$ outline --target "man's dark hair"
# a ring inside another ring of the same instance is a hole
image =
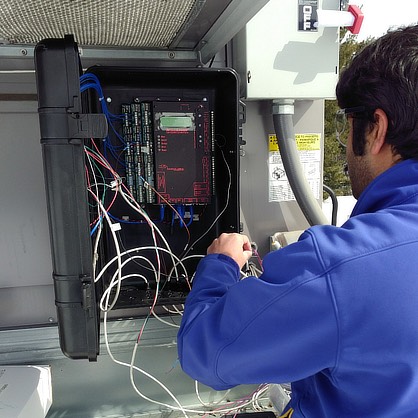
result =
[[[355,56],[351,64],[342,73],[336,89],[337,102],[341,108],[363,106],[367,109],[363,114],[354,114],[353,149],[355,154],[361,156],[364,152],[365,131],[373,121],[373,112],[378,108],[382,109],[388,117],[388,131],[386,137],[386,142],[392,145],[393,151],[401,155],[401,159],[418,158],[418,25],[396,29],[369,44]]]

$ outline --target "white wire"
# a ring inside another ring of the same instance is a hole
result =
[[[115,363],[125,367],[130,367],[130,377],[132,386],[139,396],[152,403],[174,410],[182,411],[186,418],[188,413],[204,414],[208,412],[207,410],[201,410],[184,408],[172,392],[160,381],[149,373],[133,364],[136,356],[136,352],[138,347],[137,343],[135,344],[132,356],[131,364],[126,363],[116,359],[110,349],[107,328],[107,312],[104,313],[104,335],[106,348],[110,357]],[[178,406],[178,407],[151,399],[139,391],[138,387],[137,387],[133,378],[133,370],[135,370],[152,380],[168,393]],[[237,406],[223,409],[217,409],[216,412],[221,413],[228,412],[241,409],[251,404],[253,400],[249,400]]]
[[[176,313],[177,312],[179,315],[183,316],[183,311],[181,311],[174,305],[172,305],[172,306]]]
[[[168,275],[168,279],[166,280],[170,281],[173,271],[175,271],[175,267],[179,264],[181,263],[184,271],[185,271],[185,275],[188,281],[188,278],[187,271],[185,268],[183,262],[189,259],[198,258],[203,258],[206,256],[202,255],[193,255],[185,257],[184,257],[176,263],[170,271]],[[192,278],[189,282],[190,283],[192,282]]]
[[[151,314],[159,321],[172,327],[179,328],[180,328],[180,325],[174,324],[176,323],[171,323],[167,321],[164,320],[156,314],[154,310],[152,310]]]
[[[267,385],[266,387],[259,391],[253,393],[252,401],[253,409],[255,409],[257,411],[261,411],[264,409],[261,404],[260,406],[259,400],[260,396],[269,390]]]
[[[105,217],[107,222],[108,222],[111,233],[114,243],[117,254],[115,258],[117,259],[118,265],[117,274],[117,287],[115,296],[111,304],[109,306],[109,297],[107,298],[105,311],[113,309],[116,303],[120,293],[122,272],[121,269],[121,254],[118,240],[114,229],[113,224],[109,216],[98,197],[94,195],[94,194],[90,189],[90,191],[96,199],[99,206]],[[113,286],[113,278],[109,286]],[[110,297],[110,291],[109,294]]]
[[[191,413],[204,414],[212,411],[205,410],[201,410],[185,408],[181,405],[177,399],[175,399],[176,404],[180,406],[178,407],[154,400],[145,396],[145,395],[140,392],[133,379],[133,370],[136,370],[141,373],[148,377],[152,380],[158,384],[174,399],[175,397],[167,387],[160,381],[145,371],[133,365],[133,361],[130,365],[130,371],[131,383],[134,389],[142,398],[151,402],[170,409],[175,410],[180,410],[187,417],[186,413]],[[213,412],[220,413],[229,412],[241,409],[251,404],[253,400],[250,400],[240,405],[228,408],[214,410]],[[138,345],[136,344],[134,348],[133,359],[134,360],[135,355],[136,351]]]
[[[186,273],[186,278],[187,276],[187,271],[182,263],[186,260],[188,259],[197,258],[202,258],[205,256],[201,255],[190,255],[192,256],[184,257],[180,262],[180,260],[175,264],[168,275],[167,281],[170,281],[171,275],[175,269],[175,267],[179,264],[181,264]],[[161,322],[173,327],[179,328],[180,326],[181,325],[174,324],[164,320],[160,317],[153,311],[151,312],[154,317]],[[174,305],[172,305],[176,312],[175,313],[177,313],[181,315],[183,315],[183,313]],[[173,313],[173,312],[164,306],[162,307],[167,310],[169,313]]]
[[[222,150],[221,149],[221,153],[226,166],[228,172],[229,180],[227,188],[227,199],[224,207],[209,227],[206,232],[202,235],[190,245],[189,249],[186,251],[185,255],[187,255],[196,244],[204,237],[205,237],[217,222],[226,210],[229,204],[230,196],[230,191],[232,183],[232,176],[230,168],[227,162],[224,154]]]
[[[164,305],[161,305],[162,308],[167,312],[171,314],[177,314],[179,313],[174,310],[169,309],[169,308]],[[174,304],[173,307],[174,309]]]
[[[119,190],[120,194],[128,205],[142,216],[143,216],[151,228],[154,243],[157,248],[157,244],[155,236],[155,231],[156,231],[169,251],[168,250],[168,254],[171,255],[173,264],[174,264],[174,260],[172,256],[173,252],[171,250],[170,246],[164,236],[159,229],[137,202],[123,192],[123,190]],[[159,264],[160,261],[158,252],[156,249],[156,256]],[[135,206],[132,201],[137,204]]]
[[[172,255],[174,259],[176,259],[178,263],[177,264],[181,266],[187,276],[187,271],[182,263],[182,259],[181,261],[174,253],[172,253],[168,250],[162,247],[156,246],[143,246],[145,247],[140,247],[129,249],[121,253],[121,256],[124,256],[133,252],[138,252],[148,250],[156,250],[154,249],[168,253]],[[97,282],[102,276],[107,269],[113,262],[117,260],[117,256],[114,256],[102,269],[102,270],[96,278],[95,281]]]
[[[196,379],[195,382],[195,392],[198,399],[202,406],[206,407],[208,406],[201,398],[199,391],[198,385],[198,381]]]
[[[130,368],[131,382],[133,387],[138,394],[144,399],[151,402],[173,409],[184,411],[183,407],[177,399],[165,385],[153,376],[145,371],[134,365],[132,360],[130,365],[129,364],[116,359],[111,351],[108,339],[107,326],[107,311],[104,314],[104,335],[106,348],[109,355],[113,362],[122,366]],[[178,406],[178,408],[162,403],[156,401],[151,399],[140,393],[136,386],[132,375],[134,369],[152,380],[162,387],[173,399]],[[132,359],[133,361],[136,354],[136,350],[137,344],[135,344]],[[187,418],[187,413],[183,412],[186,418]]]
[[[129,367],[130,371],[130,378],[132,386],[137,394],[145,400],[150,402],[167,408],[173,410],[181,411],[186,418],[188,413],[203,414],[211,412],[207,410],[203,410],[184,408],[172,392],[159,380],[149,373],[133,364],[136,356],[136,352],[138,347],[138,343],[135,343],[131,360],[131,364],[126,363],[116,359],[110,349],[107,327],[107,315],[107,310],[104,314],[104,338],[107,351],[112,361],[124,367]],[[147,377],[159,385],[162,389],[166,391],[178,406],[172,405],[152,399],[140,392],[133,378],[133,370],[135,370]],[[215,413],[225,413],[242,409],[253,403],[251,398],[250,400],[243,402],[236,406],[228,407],[226,406],[222,409],[216,409]]]
[[[110,357],[117,364],[130,368],[130,377],[131,383],[136,393],[144,399],[152,403],[172,409],[181,411],[186,418],[188,418],[187,413],[192,413],[203,414],[209,412],[206,410],[187,409],[183,407],[173,393],[163,383],[146,371],[132,364],[135,358],[138,345],[137,342],[135,345],[131,364],[124,363],[116,359],[111,352],[108,339],[107,326],[107,314],[110,309],[108,309],[104,311],[104,331],[106,347]],[[178,407],[154,400],[141,393],[135,383],[133,377],[133,370],[135,370],[152,380],[162,387],[170,396],[178,406]],[[226,406],[224,409],[217,409],[213,412],[220,413],[225,413],[242,409],[251,404],[254,404],[254,398],[237,406],[229,407]],[[130,249],[113,258],[109,264],[110,265],[117,258],[119,263],[121,256],[134,251],[152,249],[156,249],[167,252],[169,251],[165,249],[155,246],[153,247],[146,247]],[[111,289],[116,285],[112,277],[111,283],[105,293],[107,292],[106,299],[106,305],[108,305],[108,301]],[[187,272],[182,262],[183,260],[191,258],[202,257],[204,256],[195,255],[186,257],[181,261],[173,254],[178,260],[177,264],[178,264]],[[144,257],[140,256],[135,256],[131,258],[141,258],[149,262],[155,272],[154,267],[150,261]],[[119,287],[122,280],[127,279],[130,275],[124,277],[120,277],[117,283]],[[118,266],[117,273],[121,273],[122,266]],[[169,325],[176,326],[158,318],[156,318]],[[125,263],[131,261],[129,258]],[[155,312],[152,312],[156,317]]]
[[[186,411],[174,394],[170,391],[168,387],[166,386],[160,381],[150,374],[139,368],[134,365],[138,343],[136,343],[133,350],[130,367],[130,377],[131,383],[134,389],[140,396],[149,401],[154,402],[149,398],[144,396],[138,389],[135,383],[133,373],[134,369],[140,372],[161,386],[170,396],[175,402],[185,417],[188,418]],[[166,406],[172,409],[178,409],[165,404],[157,402],[161,405]]]
[[[122,271],[121,254],[118,240],[110,218],[99,198],[89,189],[90,193],[93,195],[105,217],[109,225],[109,228],[111,232],[117,254],[115,258],[118,262],[118,268],[108,287],[110,289],[112,289],[117,279],[117,287],[115,295],[111,304],[109,305],[110,290],[106,295],[106,291],[103,295],[100,302],[100,309],[103,311],[111,310],[115,305],[120,294],[121,286]],[[157,247],[156,239],[154,229],[158,229],[145,212],[141,210],[140,213],[147,221],[151,229],[155,247]],[[136,210],[125,197],[125,195],[119,187],[121,181],[118,177],[113,188],[117,192],[119,191],[126,201]],[[157,285],[160,280],[160,268],[158,268],[156,278]],[[156,250],[157,265],[160,266],[160,258],[158,250]],[[106,300],[106,307],[103,307],[103,301]],[[104,273],[105,269],[102,269],[100,276]],[[100,278],[94,278],[96,283]],[[158,231],[160,235],[162,235],[160,231]],[[96,242],[98,245],[98,238]]]
[[[246,274],[247,273],[241,270],[240,273],[241,279],[248,277],[248,275]]]
[[[142,209],[141,207],[135,207],[129,200],[125,194],[118,186],[120,183],[118,182],[116,189],[130,206],[144,217],[152,231],[155,246],[130,249],[121,254],[116,234],[112,226],[113,224],[98,197],[90,190],[95,197],[104,216],[109,225],[115,245],[117,255],[111,260],[105,266],[94,280],[96,282],[98,281],[110,265],[117,259],[118,267],[111,281],[102,298],[101,305],[105,298],[107,309],[104,309],[104,332],[106,348],[111,359],[117,364],[130,368],[130,377],[131,383],[135,391],[144,399],[148,401],[173,410],[180,410],[186,418],[188,417],[186,412],[202,414],[209,412],[200,410],[187,409],[183,407],[173,393],[163,383],[146,371],[134,365],[138,345],[138,341],[135,345],[132,354],[131,364],[125,363],[116,359],[111,351],[108,339],[107,324],[107,313],[114,307],[120,292],[121,282],[126,279],[132,277],[142,277],[146,282],[146,278],[138,274],[133,274],[122,277],[122,267],[128,262],[135,258],[140,258],[140,256],[133,257],[122,264],[121,257],[130,253],[150,249],[155,249],[159,268],[160,264],[159,251],[164,251],[172,257],[173,267],[168,277],[170,279],[174,270],[179,278],[176,268],[180,264],[187,278],[187,271],[183,263],[184,260],[198,256],[192,256],[186,257],[181,260],[172,252],[168,243],[161,232]],[[178,407],[153,400],[141,393],[135,383],[133,373],[134,370],[138,371],[162,387],[170,396],[178,406]],[[221,151],[222,155],[228,170],[229,178],[229,182],[227,192],[227,200],[224,208],[215,219],[207,231],[192,244],[187,252],[209,232],[226,210],[229,204],[232,175],[223,152]],[[244,402],[237,406],[216,410],[217,413],[229,412],[243,408],[254,402],[254,394],[252,400]],[[168,250],[157,246],[154,231],[156,231],[166,246]],[[109,299],[111,291],[117,284],[117,291],[111,305],[109,307]],[[148,260],[157,276],[156,280],[158,288],[159,282],[160,269],[156,270],[151,262]],[[100,238],[96,238],[95,251],[97,252],[96,245]],[[151,312],[160,320],[153,310]],[[178,262],[173,262],[175,257]],[[176,325],[161,321],[170,325]]]
[[[161,305],[162,308],[167,312],[171,314],[179,315],[183,316],[183,311],[182,311],[179,309],[173,304],[171,309],[164,305]],[[184,311],[184,308],[183,309]]]
[[[198,399],[202,406],[207,407],[209,408],[220,404],[228,395],[231,391],[231,389],[226,390],[225,394],[219,400],[215,402],[209,403],[204,402],[201,397],[200,395],[199,388],[199,383],[196,379],[195,382],[195,392]]]
[[[107,300],[108,296],[108,295],[116,284],[115,282],[113,285],[109,285],[106,289],[102,296],[100,301],[99,304],[100,309],[104,312],[106,312],[106,309],[105,309],[103,304],[106,298]],[[133,273],[135,274],[131,274],[124,276],[121,277],[121,282],[127,279],[135,277],[143,279],[147,284],[148,282],[145,276],[139,274]]]
[[[102,311],[104,311],[107,309],[103,307],[103,300],[108,299],[108,295],[115,285],[116,280],[115,279],[119,272],[119,267],[114,274],[109,285],[106,289],[101,298],[99,306]],[[146,257],[140,256],[136,255],[138,256],[133,256],[129,258],[122,263],[121,262],[120,271],[127,264],[132,261],[136,259],[140,259],[143,260],[149,264],[154,273],[154,276],[157,281],[157,272],[153,264]],[[144,276],[137,274],[132,275],[124,276],[125,279],[130,277],[134,277],[134,276],[142,278],[148,285],[148,281]],[[121,280],[123,280],[122,277]]]
[[[98,258],[98,247],[100,240],[103,227],[101,211],[99,206],[98,214],[99,220],[98,219],[99,224],[93,248],[93,261],[92,269],[93,279],[95,276]],[[96,174],[92,163],[92,158],[86,151],[86,147],[84,147],[86,156],[90,167],[90,170],[93,176],[94,181],[93,185],[95,186],[96,191],[95,196],[99,197],[99,192]]]
[[[249,267],[249,268],[254,276],[255,276],[263,274],[262,270],[258,269],[254,264],[250,264]]]
[[[99,257],[98,252],[98,248],[103,228],[102,217],[100,209],[98,213],[99,219],[98,223],[99,222],[100,222],[98,228],[94,243],[93,250],[93,261],[92,272],[93,280],[95,277],[97,264]]]

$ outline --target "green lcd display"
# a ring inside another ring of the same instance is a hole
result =
[[[188,116],[161,116],[159,120],[160,122],[160,126],[162,130],[173,129],[188,129],[192,128],[193,124],[193,120],[192,117]]]

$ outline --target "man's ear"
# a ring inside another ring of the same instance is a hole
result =
[[[384,147],[387,133],[388,125],[388,118],[386,114],[383,110],[378,108],[374,113],[374,117],[375,121],[371,130],[369,134],[370,148],[370,152],[375,155],[381,152]]]

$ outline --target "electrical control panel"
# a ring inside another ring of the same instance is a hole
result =
[[[130,191],[137,202],[141,203],[178,204],[185,205],[210,203],[213,192],[213,167],[214,137],[213,121],[214,113],[209,108],[209,101],[207,97],[190,101],[174,98],[170,101],[144,101],[137,97],[130,103],[121,105],[121,116],[123,117],[122,136],[125,147],[123,155],[126,175],[126,181]],[[152,187],[145,187],[146,183]]]
[[[96,164],[87,164],[88,181],[90,185],[97,184],[96,191],[90,200],[91,234],[94,241],[100,224],[106,232],[99,240],[102,257],[102,269],[107,261],[118,257],[113,231],[106,225],[95,200],[102,200],[113,225],[117,225],[123,273],[123,279],[114,308],[125,308],[137,306],[164,305],[183,302],[188,293],[195,268],[212,240],[223,231],[238,231],[237,198],[231,194],[237,186],[237,141],[228,144],[225,138],[231,138],[231,125],[226,124],[218,116],[220,109],[220,94],[215,86],[204,82],[194,84],[178,71],[92,67],[82,77],[81,89],[86,93],[88,109],[94,112],[102,111],[108,120],[109,130],[107,137],[97,143],[93,138],[88,160],[96,154]],[[104,289],[114,284],[118,268],[115,262],[105,270],[100,279]],[[110,190],[108,177],[118,186]],[[132,257],[131,250],[148,261]],[[202,75],[215,73],[198,70]],[[98,85],[91,89],[92,79]],[[125,77],[129,70],[129,80]],[[113,297],[117,287],[113,287]]]
[[[214,151],[214,113],[209,108],[208,98],[202,97],[201,101],[154,102],[153,107],[154,115],[153,119],[154,125],[156,177],[156,187],[159,197],[159,203],[164,203],[164,200],[177,204],[205,204],[210,203],[213,192],[213,177],[214,173],[212,155]]]
[[[155,308],[182,304],[191,288],[196,267],[212,240],[222,232],[240,232],[238,183],[239,163],[239,112],[238,79],[234,70],[202,68],[150,68],[93,66],[81,73],[77,49],[73,39],[67,37],[62,40],[47,40],[37,46],[36,59],[39,94],[39,108],[54,270],[55,290],[62,351],[70,357],[95,359],[98,353],[98,339],[101,315],[114,311],[114,315],[123,317],[126,308],[140,316],[155,313]]]

